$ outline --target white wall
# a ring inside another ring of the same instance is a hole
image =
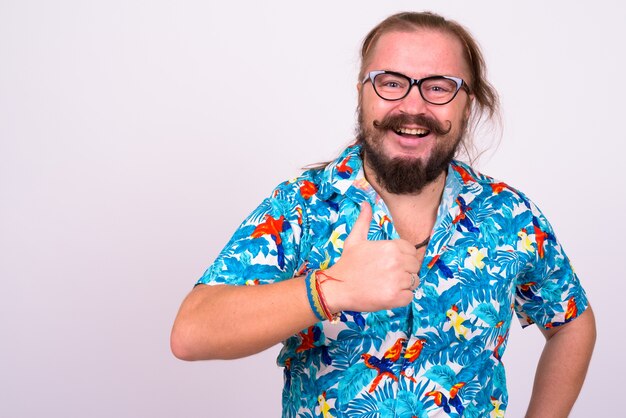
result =
[[[615,416],[622,389],[621,313],[625,288],[621,249],[626,209],[622,176],[624,145],[625,8],[618,2],[526,1],[511,5],[504,2],[421,1],[261,2],[154,1],[0,0],[0,417],[238,417],[279,415],[282,374],[274,362],[276,349],[240,361],[183,363],[169,353],[169,330],[180,301],[216,255],[243,217],[280,181],[296,175],[304,164],[332,158],[353,136],[358,44],[369,29],[393,11],[430,8],[468,26],[484,47],[491,79],[501,93],[505,118],[504,137],[498,149],[478,167],[526,192],[547,213],[586,287],[598,318],[599,338],[589,377],[572,417]],[[523,416],[542,339],[538,331],[515,328],[505,358],[509,372],[511,401],[508,417]]]

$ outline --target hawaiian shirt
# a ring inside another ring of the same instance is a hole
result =
[[[461,162],[453,161],[449,167],[437,218],[420,272],[421,284],[409,306],[378,312],[342,312],[340,323],[319,322],[285,340],[277,362],[284,368],[283,417],[504,417],[508,399],[503,358],[513,314],[526,326],[536,322],[545,329],[561,325],[579,316],[587,308],[587,298],[549,223],[538,209],[525,195],[506,184],[480,174]],[[294,180],[280,184],[243,223],[199,282],[207,284],[258,285],[292,279],[312,269],[326,269],[340,259],[344,242],[359,213],[361,201],[369,201],[374,211],[368,239],[387,240],[399,238],[385,203],[365,179],[358,144],[347,148],[338,159],[322,169],[310,169]]]

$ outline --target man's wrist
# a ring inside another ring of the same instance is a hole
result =
[[[318,270],[316,274],[319,286],[321,296],[330,315],[335,319],[342,310],[339,300],[339,286],[342,281],[340,278],[336,277],[328,270]]]

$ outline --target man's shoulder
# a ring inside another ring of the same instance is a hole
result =
[[[323,200],[332,195],[336,189],[340,189],[347,184],[351,184],[361,167],[360,151],[360,147],[356,146],[350,146],[343,151],[336,159],[325,163],[317,164],[307,168],[298,176],[281,183],[276,187],[273,193],[275,197],[303,199],[307,201],[314,195]]]
[[[306,170],[296,177],[284,181],[276,186],[273,192],[273,197],[280,198],[295,198],[299,199],[301,197],[307,200],[311,195],[315,194],[320,187],[324,182],[323,169],[317,168],[312,168]]]
[[[453,160],[451,163],[451,167],[454,171],[461,179],[465,184],[472,182],[484,184],[499,183],[500,181],[490,176],[483,173],[477,169],[471,166],[467,163],[457,160]]]
[[[529,203],[529,199],[523,192],[507,183],[491,176],[485,174],[472,167],[466,163],[460,161],[454,160],[451,164],[452,171],[465,189],[485,197],[495,195],[499,195],[504,192],[509,197],[527,204]]]

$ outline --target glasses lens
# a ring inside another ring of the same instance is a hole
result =
[[[399,75],[382,73],[384,74],[378,74],[374,79],[374,86],[377,93],[383,98],[389,100],[396,100],[404,97],[407,91],[410,87],[410,80],[407,78]]]
[[[455,81],[444,77],[423,78],[420,88],[421,92],[424,99],[434,104],[442,104],[451,101],[454,97],[459,87]]]

